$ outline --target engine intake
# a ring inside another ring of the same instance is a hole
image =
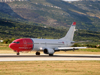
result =
[[[54,52],[54,50],[50,48],[45,48],[44,51],[45,54],[53,54]]]

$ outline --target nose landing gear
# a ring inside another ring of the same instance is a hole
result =
[[[40,52],[36,52],[36,55],[40,55]],[[19,51],[18,53],[17,51],[17,55],[20,55]]]
[[[17,54],[18,55],[20,55],[19,51]]]

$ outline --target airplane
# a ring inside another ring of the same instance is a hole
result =
[[[59,39],[44,39],[30,38],[23,38],[14,40],[9,46],[9,47],[15,51],[16,53],[17,51],[17,55],[20,55],[20,52],[27,51],[27,52],[30,51],[36,51],[36,55],[40,55],[40,51],[43,51],[45,55],[46,54],[49,54],[49,56],[53,56],[54,53],[58,51],[66,51],[79,49],[83,48],[87,48],[85,47],[71,47],[75,42],[73,40],[75,30],[76,22],[73,22],[69,30],[65,36]]]

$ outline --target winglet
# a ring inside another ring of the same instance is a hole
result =
[[[74,21],[72,25],[76,25],[76,21],[75,23]]]

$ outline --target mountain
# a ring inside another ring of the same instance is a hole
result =
[[[10,2],[1,2],[0,5],[0,17],[1,19],[5,19],[10,20],[8,19],[18,22],[23,22],[27,24],[33,25],[35,22],[37,25],[41,25],[49,27],[59,28],[68,29],[70,25],[73,21],[76,21],[77,23],[77,27],[75,28],[80,29],[84,29],[94,31],[100,31],[100,24],[99,26],[100,22],[99,23],[100,19],[100,0],[82,0],[78,1],[66,2],[62,0],[35,0],[19,1],[15,1],[17,0]]]
[[[62,0],[68,2],[79,1],[100,1],[100,0]]]

